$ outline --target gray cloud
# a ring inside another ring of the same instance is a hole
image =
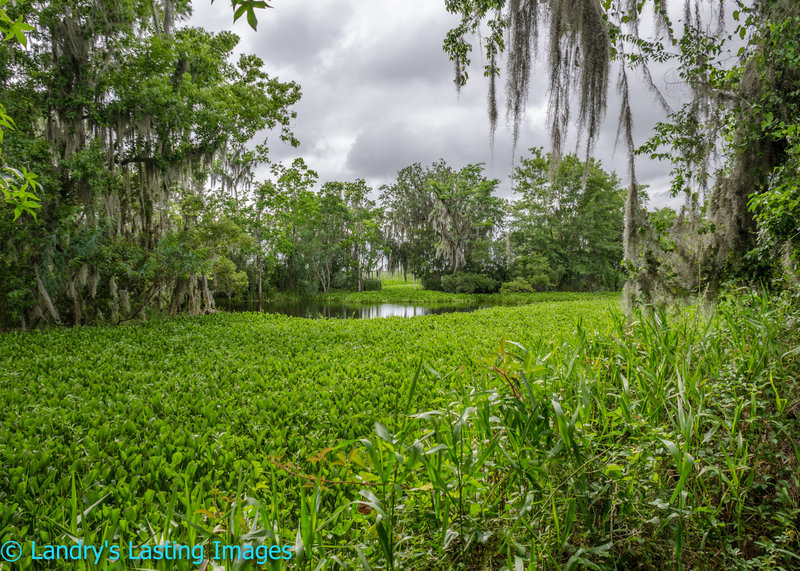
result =
[[[509,195],[513,152],[510,131],[499,126],[493,153],[489,143],[486,101],[487,82],[482,73],[483,63],[476,45],[468,84],[458,98],[452,82],[454,68],[442,50],[443,37],[455,21],[440,0],[385,0],[369,3],[358,0],[329,0],[277,2],[274,9],[259,12],[259,32],[253,32],[242,20],[232,27],[230,5],[197,3],[191,23],[215,31],[231,28],[243,38],[239,50],[261,56],[268,71],[284,80],[294,80],[302,86],[303,98],[296,108],[298,115],[293,127],[302,144],[297,150],[277,143],[272,133],[270,147],[274,160],[290,160],[299,155],[326,180],[364,178],[373,186],[392,181],[399,169],[416,161],[426,165],[442,157],[456,169],[469,163],[486,163],[486,175],[502,180],[500,194]],[[546,86],[540,63],[530,91],[528,110],[516,149],[517,159],[531,147],[549,147],[546,120]],[[627,152],[622,144],[614,151],[620,98],[612,91],[607,114],[594,154],[605,166],[627,180]],[[636,119],[634,137],[639,145],[650,136],[653,124],[664,116],[643,82],[631,74],[631,95]],[[638,157],[638,180],[651,185],[652,204],[666,204],[669,166]],[[576,138],[568,139],[567,151],[575,148]],[[656,80],[662,82],[666,70],[657,70]],[[680,89],[675,89],[671,99],[681,100]],[[617,82],[612,70],[611,86]]]
[[[336,11],[329,5],[321,4],[318,9],[305,11],[291,10],[284,15],[277,9],[265,13],[260,17],[259,33],[248,42],[248,46],[266,60],[280,65],[281,69],[302,70],[304,74],[319,73],[324,66],[324,62],[320,57],[324,52],[336,50],[343,38],[344,32],[340,24],[341,20],[348,17],[352,10],[348,5],[343,3]]]
[[[449,25],[448,19],[440,18],[422,22],[419,26],[394,28],[390,33],[380,34],[358,46],[352,46],[344,56],[352,65],[351,72],[362,81],[361,85],[398,86],[408,87],[409,83],[425,84],[431,86],[435,85],[441,89],[452,85],[452,66],[442,48],[442,42]],[[342,62],[346,67],[348,61]]]

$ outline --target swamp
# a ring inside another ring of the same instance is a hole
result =
[[[381,1],[0,0],[0,571],[44,569],[115,570],[454,570],[799,569],[800,556],[800,5],[794,0],[386,0]]]

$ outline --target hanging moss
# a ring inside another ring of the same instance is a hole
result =
[[[32,85],[32,123],[40,123],[50,154],[47,167],[53,171],[40,217],[42,232],[25,243],[25,259],[40,263],[41,272],[23,268],[33,288],[16,320],[27,327],[43,320],[58,322],[63,314],[75,324],[106,318],[114,321],[145,316],[149,307],[170,306],[173,292],[180,311],[209,311],[214,307],[202,256],[213,256],[213,235],[194,230],[177,213],[177,205],[186,194],[205,195],[215,164],[221,165],[222,192],[234,194],[246,189],[252,175],[243,143],[267,127],[281,127],[284,136],[291,139],[289,106],[300,98],[299,86],[267,77],[258,58],[245,57],[237,65],[229,62],[238,39],[231,33],[212,34],[195,28],[175,29],[175,24],[189,14],[189,4],[170,0],[136,0],[120,2],[66,0],[37,4],[30,18],[36,27],[27,53],[19,59],[20,85]],[[20,251],[19,240],[13,237],[11,251]],[[8,323],[7,315],[0,315],[0,326]],[[183,289],[175,284],[185,277]]]
[[[559,157],[570,127],[576,127],[589,156],[606,109],[609,67],[613,55],[620,63],[617,85],[621,95],[618,136],[623,138],[629,157],[629,183],[624,234],[625,262],[632,276],[626,288],[630,300],[658,289],[659,271],[652,261],[667,257],[654,241],[641,201],[636,175],[629,70],[637,69],[656,102],[678,119],[679,135],[669,140],[672,146],[667,156],[680,165],[676,178],[677,192],[684,192],[684,183],[693,185],[686,194],[688,216],[676,226],[675,241],[689,241],[676,249],[695,261],[690,263],[676,262],[676,267],[702,266],[709,269],[716,284],[742,264],[745,256],[756,244],[756,224],[747,204],[751,194],[763,191],[772,170],[784,161],[786,143],[775,138],[751,136],[764,117],[753,111],[769,89],[777,93],[795,93],[798,79],[786,57],[777,57],[764,64],[765,58],[754,57],[744,49],[742,82],[725,85],[722,64],[714,59],[725,39],[727,15],[734,9],[744,12],[742,33],[770,34],[769,23],[800,15],[800,6],[794,0],[777,0],[769,2],[732,3],[689,0],[683,2],[683,34],[677,34],[670,18],[666,0],[613,0],[604,4],[598,0],[508,0],[500,3],[451,0],[447,9],[462,16],[461,24],[449,34],[444,44],[456,66],[456,84],[464,84],[471,46],[465,36],[478,32],[483,21],[491,28],[501,20],[507,34],[497,47],[507,50],[506,88],[507,110],[516,146],[533,75],[533,64],[546,44],[549,131],[553,157]],[[654,82],[647,63],[674,58],[691,91],[691,101],[679,112],[673,112]],[[685,229],[697,226],[692,200],[709,198],[710,239],[698,239]],[[495,76],[497,61],[489,45],[489,115],[492,137],[496,125]],[[641,31],[644,5],[651,4],[653,29]],[[722,160],[726,161],[726,170],[712,188],[708,183]],[[727,148],[721,143],[727,128],[734,145]],[[547,29],[547,43],[540,42],[540,30]],[[673,44],[677,49],[677,58],[665,49]],[[766,41],[757,50],[768,50],[772,44]],[[488,16],[499,7],[503,15]],[[573,98],[577,117],[571,117]],[[786,78],[781,87],[774,78]]]

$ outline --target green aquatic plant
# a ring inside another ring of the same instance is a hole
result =
[[[656,309],[627,318],[619,311],[619,297],[583,295],[575,299],[408,319],[314,320],[250,313],[172,319],[140,326],[61,329],[0,335],[0,389],[6,412],[0,423],[0,541],[156,546],[166,541],[201,547],[212,558],[216,544],[288,547],[292,560],[270,560],[266,568],[345,569],[578,568],[747,566],[793,568],[798,550],[800,354],[797,350],[797,305],[788,298],[737,295],[724,300],[712,314],[691,307],[679,313]],[[155,569],[197,568],[185,562],[152,561]],[[132,566],[131,560],[84,564],[86,569]],[[214,560],[228,570],[242,568],[248,561]],[[21,568],[33,568],[35,562],[23,556]]]

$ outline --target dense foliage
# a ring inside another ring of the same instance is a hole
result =
[[[439,284],[442,274],[464,270],[482,273],[493,273],[502,263],[502,246],[497,243],[503,223],[505,208],[503,200],[493,195],[499,181],[485,179],[482,165],[469,165],[457,171],[441,160],[424,169],[417,163],[399,171],[395,182],[382,188],[381,199],[386,212],[390,270],[398,268],[424,278],[434,277],[434,283]]]
[[[506,281],[506,289],[523,291],[562,290],[618,290],[622,282],[622,222],[624,194],[617,175],[606,172],[594,159],[585,164],[572,154],[557,161],[539,149],[531,149],[531,156],[521,160],[512,177],[514,197],[510,202],[491,197],[491,191],[498,182],[480,180],[478,167],[471,165],[460,171],[457,178],[441,160],[426,169],[416,164],[401,170],[394,184],[384,187],[381,197],[385,209],[390,267],[410,271],[421,278],[424,287],[455,293],[493,293]]]
[[[41,206],[35,193],[38,188],[37,177],[35,173],[30,172],[23,166],[17,168],[12,165],[7,164],[2,150],[5,130],[14,130],[14,119],[6,113],[5,107],[0,102],[0,197],[3,203],[13,206],[14,219],[18,218],[22,213],[27,213],[35,217],[35,210]],[[25,47],[27,43],[26,31],[31,30],[32,26],[24,21],[21,16],[15,20],[10,17],[4,7],[5,2],[0,5],[0,34],[5,42],[14,41]]]
[[[573,155],[564,156],[557,164],[540,149],[531,149],[531,156],[522,159],[513,174],[514,190],[520,197],[512,203],[511,239],[512,245],[511,275],[529,282],[532,287],[585,290],[590,289],[618,290],[621,285],[622,236],[624,191],[617,176],[604,171],[596,161],[592,160],[586,165]]]
[[[473,357],[487,354],[504,332],[528,343],[541,336],[570,331],[578,315],[593,329],[606,323],[616,299],[583,297],[571,301],[538,303],[527,307],[487,309],[474,313],[409,319],[349,320],[312,320],[253,314],[220,314],[198,318],[180,318],[138,326],[59,329],[0,335],[0,392],[7,411],[0,425],[0,495],[2,503],[0,542],[15,538],[54,542],[66,532],[85,541],[202,542],[214,537],[242,541],[246,533],[277,533],[271,541],[295,545],[301,503],[313,497],[313,480],[295,477],[281,465],[330,478],[374,480],[364,452],[355,452],[375,421],[384,421],[395,412],[397,398],[423,358],[429,366],[446,373],[464,366],[476,371]],[[336,553],[354,557],[353,547],[370,523],[347,504],[358,497],[359,486],[331,486],[321,499],[315,533],[305,548],[311,559],[319,559],[322,523],[342,507],[349,515],[329,522]],[[443,380],[421,377],[413,402],[422,410],[449,402],[464,379]],[[334,446],[350,460],[330,471],[327,464],[307,460]],[[267,511],[249,513],[248,501]],[[234,513],[246,515],[246,525],[229,516]]]
[[[152,544],[167,540],[210,548],[212,542],[288,544],[307,569],[326,562],[331,568],[493,568],[588,566],[660,566],[669,560],[691,567],[793,567],[798,547],[800,445],[797,441],[800,363],[796,348],[798,315],[790,300],[734,296],[709,317],[698,311],[626,320],[615,308],[618,298],[584,296],[574,300],[411,319],[366,320],[310,320],[254,314],[233,314],[179,319],[133,327],[102,327],[1,335],[0,388],[7,412],[0,426],[3,441],[0,492],[4,498],[0,540],[24,538],[42,542],[72,541]],[[181,564],[155,562],[154,569],[181,568]]]
[[[617,315],[612,329],[589,332],[579,327],[574,336],[523,344],[501,341],[494,355],[483,360],[488,372],[473,378],[470,392],[457,404],[422,412],[412,405],[386,426],[376,423],[373,439],[362,441],[385,488],[376,493],[362,492],[366,504],[376,512],[375,523],[391,539],[377,542],[386,567],[596,569],[641,568],[795,568],[798,562],[800,501],[799,372],[796,298],[774,299],[739,293],[721,304],[711,317],[692,311],[674,317],[663,311],[629,320]],[[461,371],[442,378],[462,378]]]
[[[795,1],[739,3],[725,19],[734,23],[733,33],[707,33],[697,15],[678,44],[680,57],[676,59],[680,77],[699,93],[694,99],[668,114],[668,120],[658,124],[652,137],[637,151],[672,162],[672,194],[686,196],[686,204],[672,229],[668,249],[651,239],[643,240],[640,281],[647,293],[666,291],[673,295],[718,288],[721,282],[731,278],[774,284],[786,279],[797,280],[797,178],[796,149],[800,95],[795,87],[800,79],[800,61],[797,56],[799,7]],[[738,59],[731,63],[730,53],[737,50]]]
[[[374,271],[385,250],[381,211],[369,197],[371,190],[362,179],[347,183],[330,181],[315,189],[319,175],[298,159],[290,166],[272,164],[272,178],[258,185],[252,192],[252,201],[230,205],[232,213],[238,216],[255,240],[254,246],[240,261],[252,277],[249,282],[255,286],[255,297],[262,299],[265,284],[270,291],[277,289],[309,295],[334,289],[362,290],[380,288],[380,281],[367,275]]]
[[[41,204],[37,220],[1,218],[0,235],[5,245],[0,276],[0,318],[3,324],[31,325],[43,320],[79,323],[104,319],[125,320],[150,307],[196,311],[212,304],[208,275],[222,252],[245,239],[239,229],[231,226],[226,216],[208,202],[209,178],[217,163],[223,170],[228,157],[263,128],[282,126],[284,138],[291,141],[289,108],[300,96],[299,86],[269,78],[257,56],[242,56],[235,64],[229,61],[239,38],[228,32],[214,34],[188,27],[175,29],[175,20],[188,12],[187,4],[138,2],[104,3],[100,11],[92,4],[69,2],[17,3],[13,13],[26,14],[35,29],[29,32],[28,51],[7,43],[2,45],[0,97],[9,114],[27,119],[5,135],[4,159],[25,164],[39,175]]]

